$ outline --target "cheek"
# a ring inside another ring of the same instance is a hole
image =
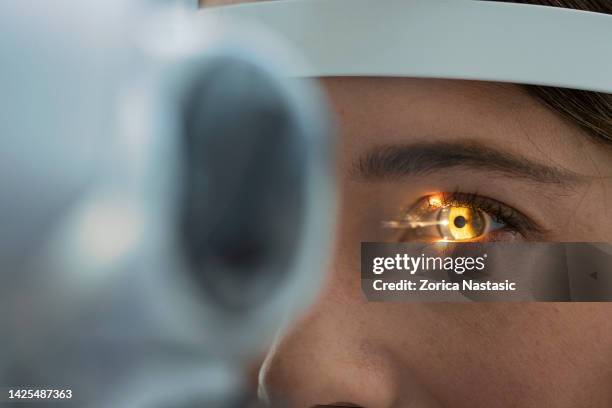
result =
[[[416,305],[386,305],[386,312],[379,311],[378,321],[378,336],[384,336],[386,347],[432,390],[441,401],[458,408],[456,401],[461,401],[461,407],[488,406],[606,406],[603,401],[609,402],[612,392],[608,386],[612,380],[612,325],[609,318],[612,314],[612,305],[608,304],[442,304]],[[594,398],[598,404],[583,405]]]

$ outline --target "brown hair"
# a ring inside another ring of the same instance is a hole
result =
[[[526,86],[530,93],[550,108],[556,111],[569,120],[600,140],[612,142],[612,94],[541,86]],[[500,0],[507,2],[540,5],[568,8],[580,10],[612,14],[612,1],[608,0]]]

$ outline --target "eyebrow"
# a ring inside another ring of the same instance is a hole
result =
[[[570,170],[537,162],[516,154],[495,149],[475,141],[465,141],[463,142],[428,142],[405,145],[391,145],[375,147],[359,157],[353,164],[351,174],[362,180],[394,179],[411,176],[420,176],[427,175],[433,172],[447,169],[458,168],[487,171],[509,177],[525,179],[538,183],[559,185],[563,187],[583,181],[584,177]]]

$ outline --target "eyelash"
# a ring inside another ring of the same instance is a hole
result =
[[[495,221],[507,225],[501,230],[508,232],[517,232],[526,238],[543,234],[544,230],[537,224],[519,211],[500,202],[491,198],[474,193],[464,193],[456,191],[451,193],[441,193],[440,195],[442,206],[463,206],[482,211],[490,215]]]

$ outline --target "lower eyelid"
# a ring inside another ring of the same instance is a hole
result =
[[[520,233],[516,231],[508,230],[500,229],[502,230],[492,231],[485,235],[487,236],[483,236],[483,239],[477,242],[512,242],[523,241],[524,237]]]
[[[430,211],[432,204],[437,208],[442,208],[446,206],[467,207],[487,214],[488,219],[493,223],[492,227],[487,228],[487,232],[478,237],[473,240],[498,241],[515,241],[519,239],[524,239],[522,227],[516,225],[523,223],[522,218],[527,218],[510,207],[491,199],[473,194],[457,193],[441,193],[439,194],[422,197],[408,210],[404,212],[400,220],[410,219],[416,213],[426,211]],[[414,232],[412,237],[408,237],[410,230],[407,229],[399,235],[398,240],[405,241],[410,238],[414,239],[423,238],[424,233]],[[499,214],[505,212],[511,212],[505,216],[514,219],[510,222],[506,221],[504,216]],[[430,235],[430,240],[435,239],[433,235]],[[482,207],[488,207],[488,210]]]
[[[513,230],[522,236],[526,238],[530,237],[536,240],[546,235],[549,232],[532,219],[513,207],[491,198],[474,194],[457,192],[449,194],[443,193],[445,202],[468,206],[479,209],[492,216],[492,218],[498,222],[500,221],[508,226],[507,230]]]

